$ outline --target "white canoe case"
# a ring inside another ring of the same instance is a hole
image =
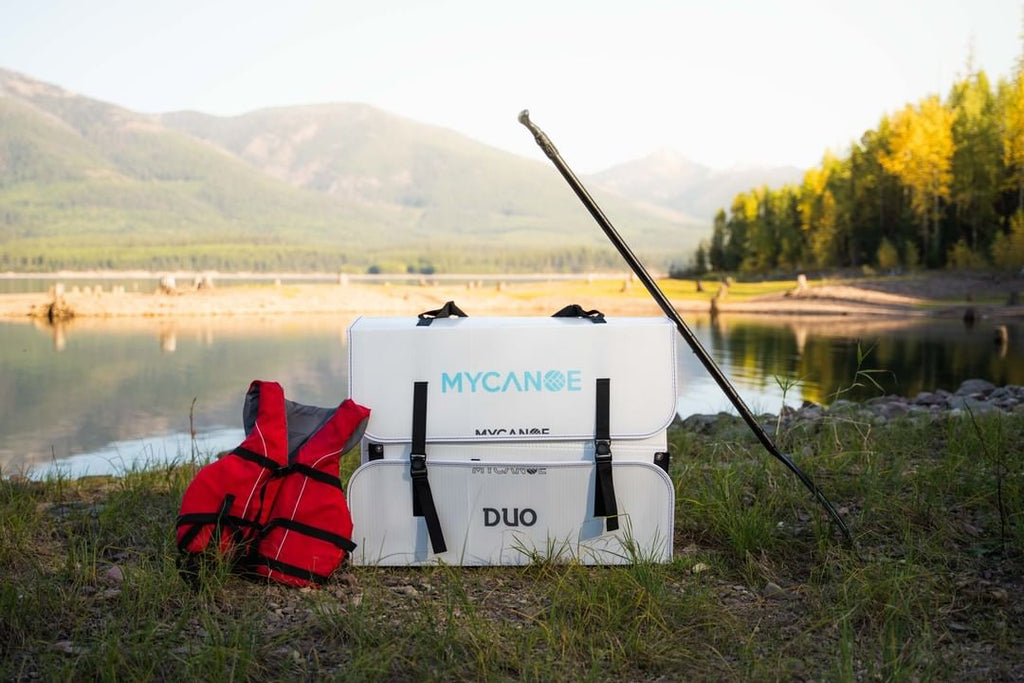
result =
[[[534,560],[579,561],[588,564],[629,564],[637,561],[670,562],[673,532],[674,490],[668,475],[657,465],[639,462],[616,462],[613,467],[620,525],[616,531],[605,531],[605,519],[591,515],[594,504],[594,462],[478,463],[428,459],[430,482],[447,545],[444,553],[433,553],[424,518],[412,516],[412,485],[408,463],[395,460],[378,460],[359,467],[350,480],[349,491],[354,527],[352,540],[358,545],[351,558],[354,564],[390,566],[442,563],[469,566],[526,564]]]
[[[538,557],[574,559],[592,564],[615,564],[643,559],[670,560],[674,490],[666,474],[668,463],[665,430],[674,417],[677,398],[675,327],[665,318],[608,318],[593,316],[537,318],[358,318],[349,329],[349,397],[372,410],[361,448],[362,465],[352,476],[348,489],[359,550],[351,556],[356,564],[522,564]]]

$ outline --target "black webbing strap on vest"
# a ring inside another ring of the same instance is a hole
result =
[[[412,440],[410,456],[410,475],[412,480],[413,512],[414,517],[424,517],[434,554],[440,554],[447,550],[429,483],[426,462],[426,440],[427,382],[414,382],[413,420],[412,425]]]
[[[612,472],[612,454],[610,442],[609,405],[609,390],[610,380],[606,378],[596,379],[595,463],[595,473],[596,479],[594,517],[606,517],[606,531],[616,531],[619,527]]]
[[[238,446],[230,453],[244,460],[252,462],[268,470],[275,471],[281,467],[277,462],[272,459],[254,452],[245,448]]]
[[[258,555],[252,561],[249,567],[252,571],[258,566],[264,566],[273,571],[317,584],[324,584],[329,580],[329,576],[321,574],[268,557]]]
[[[469,317],[452,301],[448,301],[442,308],[429,311],[423,312],[418,315],[419,320],[416,326],[429,326],[435,318],[460,317]]]
[[[327,542],[351,554],[358,546],[349,539],[321,528],[302,523],[292,519],[284,518],[274,518],[260,530],[259,536],[264,537],[276,528],[280,528]]]
[[[234,529],[241,528],[258,528],[258,524],[249,520],[228,514],[235,500],[235,495],[229,494],[224,497],[217,512],[189,513],[177,516],[176,527],[191,525],[178,544],[179,552],[187,552],[186,548],[197,536],[204,526],[213,525],[211,539],[217,541],[214,545],[219,546],[219,536],[222,526],[229,526]]]
[[[585,318],[590,319],[593,323],[597,324],[606,322],[604,314],[598,310],[587,310],[578,304],[571,304],[561,309],[552,315],[552,317],[562,317]]]
[[[341,490],[343,490],[341,482],[339,478],[301,463],[293,463],[286,466],[280,467],[275,471],[273,476],[278,477],[284,477],[293,474],[298,474]]]

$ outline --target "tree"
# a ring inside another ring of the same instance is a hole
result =
[[[1017,191],[1017,209],[1024,208],[1024,69],[1018,69],[1014,79],[1002,89],[1002,122],[1003,134],[1002,138],[1004,162],[1009,172],[1009,180],[1011,187]]]
[[[779,193],[764,186],[754,190],[754,215],[748,226],[746,254],[740,268],[747,271],[766,271],[776,267],[780,246],[778,235],[779,210],[778,201]]]
[[[979,71],[954,84],[949,99],[949,106],[954,116],[952,131],[955,150],[952,161],[952,199],[955,204],[957,222],[968,227],[970,246],[975,249],[988,242],[997,223],[996,206],[1002,169],[1003,151],[995,100],[985,73]]]
[[[727,223],[729,239],[725,247],[726,270],[736,270],[748,255],[748,232],[752,230],[757,217],[758,202],[755,193],[739,193],[734,199],[730,211],[730,216]]]
[[[835,170],[836,161],[832,153],[826,153],[822,161],[821,168],[812,168],[806,172],[800,190],[800,212],[805,239],[815,263],[819,267],[839,265],[837,246],[837,210],[834,196],[829,188],[830,175]]]
[[[777,196],[777,224],[776,233],[779,244],[778,265],[789,270],[802,268],[806,251],[806,243],[802,229],[802,220],[800,210],[800,204],[799,189],[791,185],[785,185]]]
[[[879,160],[884,168],[898,177],[910,191],[912,208],[920,223],[922,249],[931,252],[935,260],[942,257],[938,252],[939,221],[941,217],[940,201],[949,197],[952,175],[951,166],[954,147],[952,132],[953,114],[941,105],[936,95],[921,101],[917,107],[908,105],[894,116],[890,152],[882,155]]]
[[[720,208],[714,217],[713,232],[708,254],[710,265],[713,270],[719,271],[726,270],[725,253],[725,247],[728,234],[726,210]]]
[[[694,269],[697,274],[702,274],[707,272],[708,268],[708,255],[709,247],[706,240],[702,240],[699,244],[695,252]]]

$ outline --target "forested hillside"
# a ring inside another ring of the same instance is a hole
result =
[[[403,119],[369,106],[341,104],[266,110],[238,117],[218,118],[195,113],[151,116],[76,94],[0,68],[0,270],[46,271],[64,268],[115,268],[404,272],[465,271],[577,271],[620,266],[620,259],[550,165],[506,153],[449,131]],[[641,252],[662,266],[692,251],[704,227],[680,215],[646,209],[631,201],[605,195],[606,207]]]
[[[956,82],[944,100],[932,95],[883,117],[876,128],[865,132],[844,157],[826,153],[819,167],[807,171],[802,182],[774,188],[762,186],[737,194],[727,209],[720,209],[715,217],[712,238],[697,250],[697,267],[754,272],[831,267],[877,267],[882,269],[934,267],[1019,269],[1024,263],[1024,70],[992,84],[984,72],[968,69],[969,74]]]

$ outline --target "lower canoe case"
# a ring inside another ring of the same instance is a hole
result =
[[[604,517],[594,517],[595,479],[593,461],[515,462],[448,460],[428,458],[430,485],[448,550],[433,554],[424,517],[413,517],[412,483],[408,461],[383,459],[362,464],[349,480],[348,493],[354,527],[352,540],[359,545],[350,557],[355,565],[401,566],[439,564],[470,566],[521,565],[536,561],[574,561],[596,565],[630,564],[640,561],[669,562],[672,556],[674,488],[667,474],[654,463],[616,460],[612,464],[619,523],[616,531],[606,531]]]

